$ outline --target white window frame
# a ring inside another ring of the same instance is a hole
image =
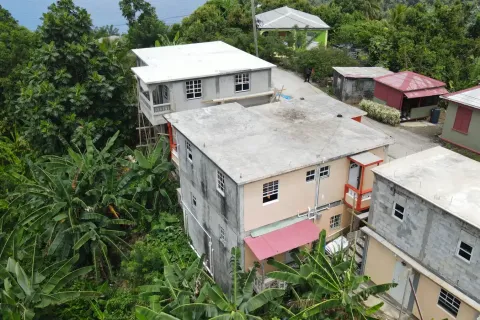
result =
[[[474,246],[473,246],[468,243],[464,241],[460,240],[458,243],[456,253],[457,257],[468,263],[470,263],[472,258]],[[465,249],[461,248],[461,244],[463,243],[471,247],[471,252],[467,252]],[[460,255],[460,250],[470,255],[470,259],[466,259],[466,258]]]
[[[458,312],[460,308],[461,304],[461,300],[459,299],[451,293],[446,290],[442,288],[441,288],[437,301],[437,306],[455,318],[458,316]],[[440,304],[440,300],[441,301],[455,310],[456,310],[456,314],[454,314],[449,310],[445,307]]]
[[[325,167],[320,167],[319,171],[319,175],[320,179],[325,179],[329,177],[330,175],[330,166],[323,166]]]
[[[250,78],[250,74],[248,73],[239,73],[241,74],[236,74],[234,80],[235,92],[237,93],[250,91],[251,87]],[[237,85],[241,85],[242,90],[237,90]],[[248,89],[245,89],[245,85],[248,85]]]
[[[192,164],[193,162],[193,155],[192,151],[191,144],[188,140],[184,141],[186,142],[186,151],[188,162],[189,160]]]
[[[339,229],[341,226],[342,216],[341,212],[340,214],[334,215],[330,217],[330,229],[333,230]]]
[[[406,213],[405,207],[396,202],[394,202],[393,205],[392,212],[392,216],[397,220],[401,222],[403,222],[405,218],[405,211]],[[396,206],[397,204],[403,208],[403,212],[401,213],[402,215],[402,219],[401,219],[395,215],[395,214],[397,210],[396,211]]]
[[[315,169],[311,170],[308,170],[306,173],[306,178],[305,178],[307,183],[309,183],[315,181]]]
[[[217,180],[216,184],[217,190],[222,196],[225,196],[225,177],[224,173],[219,170],[217,170],[217,174],[216,176]]]
[[[264,206],[267,205],[278,202],[279,200],[279,180],[274,180],[263,184],[262,193],[262,201]],[[265,202],[265,197],[269,196],[273,196],[271,195],[276,195],[277,197],[276,199],[270,200]],[[267,191],[264,190],[267,189]]]
[[[203,94],[202,89],[202,81],[201,79],[198,79],[194,80],[190,80],[185,82],[185,92],[187,100],[191,100],[198,99],[202,98]],[[189,98],[188,95],[193,93],[193,97]]]

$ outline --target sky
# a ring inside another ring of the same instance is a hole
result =
[[[76,5],[85,8],[90,13],[94,26],[115,25],[122,32],[126,31],[126,21],[122,16],[118,4],[120,0],[74,0]],[[30,29],[34,30],[41,23],[40,19],[43,13],[47,11],[49,6],[55,0],[0,0],[0,5],[7,9],[20,24]],[[148,0],[152,5],[156,7],[159,18],[169,24],[181,21],[182,17],[190,14],[198,7],[203,4],[207,0]]]

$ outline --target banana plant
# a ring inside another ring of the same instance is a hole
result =
[[[256,295],[253,294],[253,288],[256,275],[256,268],[252,268],[244,277],[241,273],[240,260],[240,250],[237,248],[233,248],[231,261],[232,271],[232,282],[231,295],[226,295],[218,285],[206,283],[202,289],[202,293],[194,303],[186,304],[180,306],[172,310],[171,313],[183,319],[202,319],[206,317],[210,319],[252,319],[261,320],[261,317],[254,315],[255,311],[271,302],[275,302],[276,299],[282,297],[285,291],[282,289],[273,288],[267,289]],[[197,318],[192,318],[192,316],[197,316]]]
[[[382,307],[383,302],[369,308],[362,303],[371,295],[376,295],[386,292],[397,285],[393,283],[368,286],[370,277],[356,274],[356,265],[354,256],[347,255],[341,251],[338,255],[328,256],[325,252],[326,231],[324,230],[320,233],[319,242],[312,251],[306,250],[302,251],[302,259],[297,259],[300,263],[297,269],[272,259],[267,262],[278,269],[267,275],[274,279],[287,282],[293,294],[294,299],[288,302],[290,309],[284,309],[288,315],[290,320],[303,319],[375,319],[374,314]],[[293,311],[298,311],[297,315]]]
[[[72,291],[64,290],[65,286],[74,280],[85,275],[91,271],[92,267],[85,267],[71,271],[72,267],[78,259],[78,254],[69,259],[52,264],[40,270],[36,264],[34,251],[32,257],[31,270],[26,271],[19,262],[12,258],[8,259],[6,266],[0,269],[0,277],[3,278],[3,287],[0,293],[0,314],[4,319],[21,320],[28,320],[34,318],[36,310],[44,308],[50,305],[57,305],[62,304],[71,300],[82,298],[92,298],[100,295],[99,293],[88,291]]]

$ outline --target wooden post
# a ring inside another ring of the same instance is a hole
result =
[[[420,318],[420,320],[423,320],[423,318],[419,303],[418,302],[417,296],[414,288],[413,285],[411,278],[409,278],[409,282],[411,287],[411,289],[414,295],[415,305],[416,303],[417,308]]]

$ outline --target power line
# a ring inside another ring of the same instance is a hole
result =
[[[173,16],[161,18],[158,19],[161,20],[167,20],[177,18],[181,18],[185,17],[190,16],[190,14],[186,14],[186,15]],[[113,25],[114,27],[119,26],[124,26],[129,24],[127,23],[123,23],[121,24],[117,24]]]

